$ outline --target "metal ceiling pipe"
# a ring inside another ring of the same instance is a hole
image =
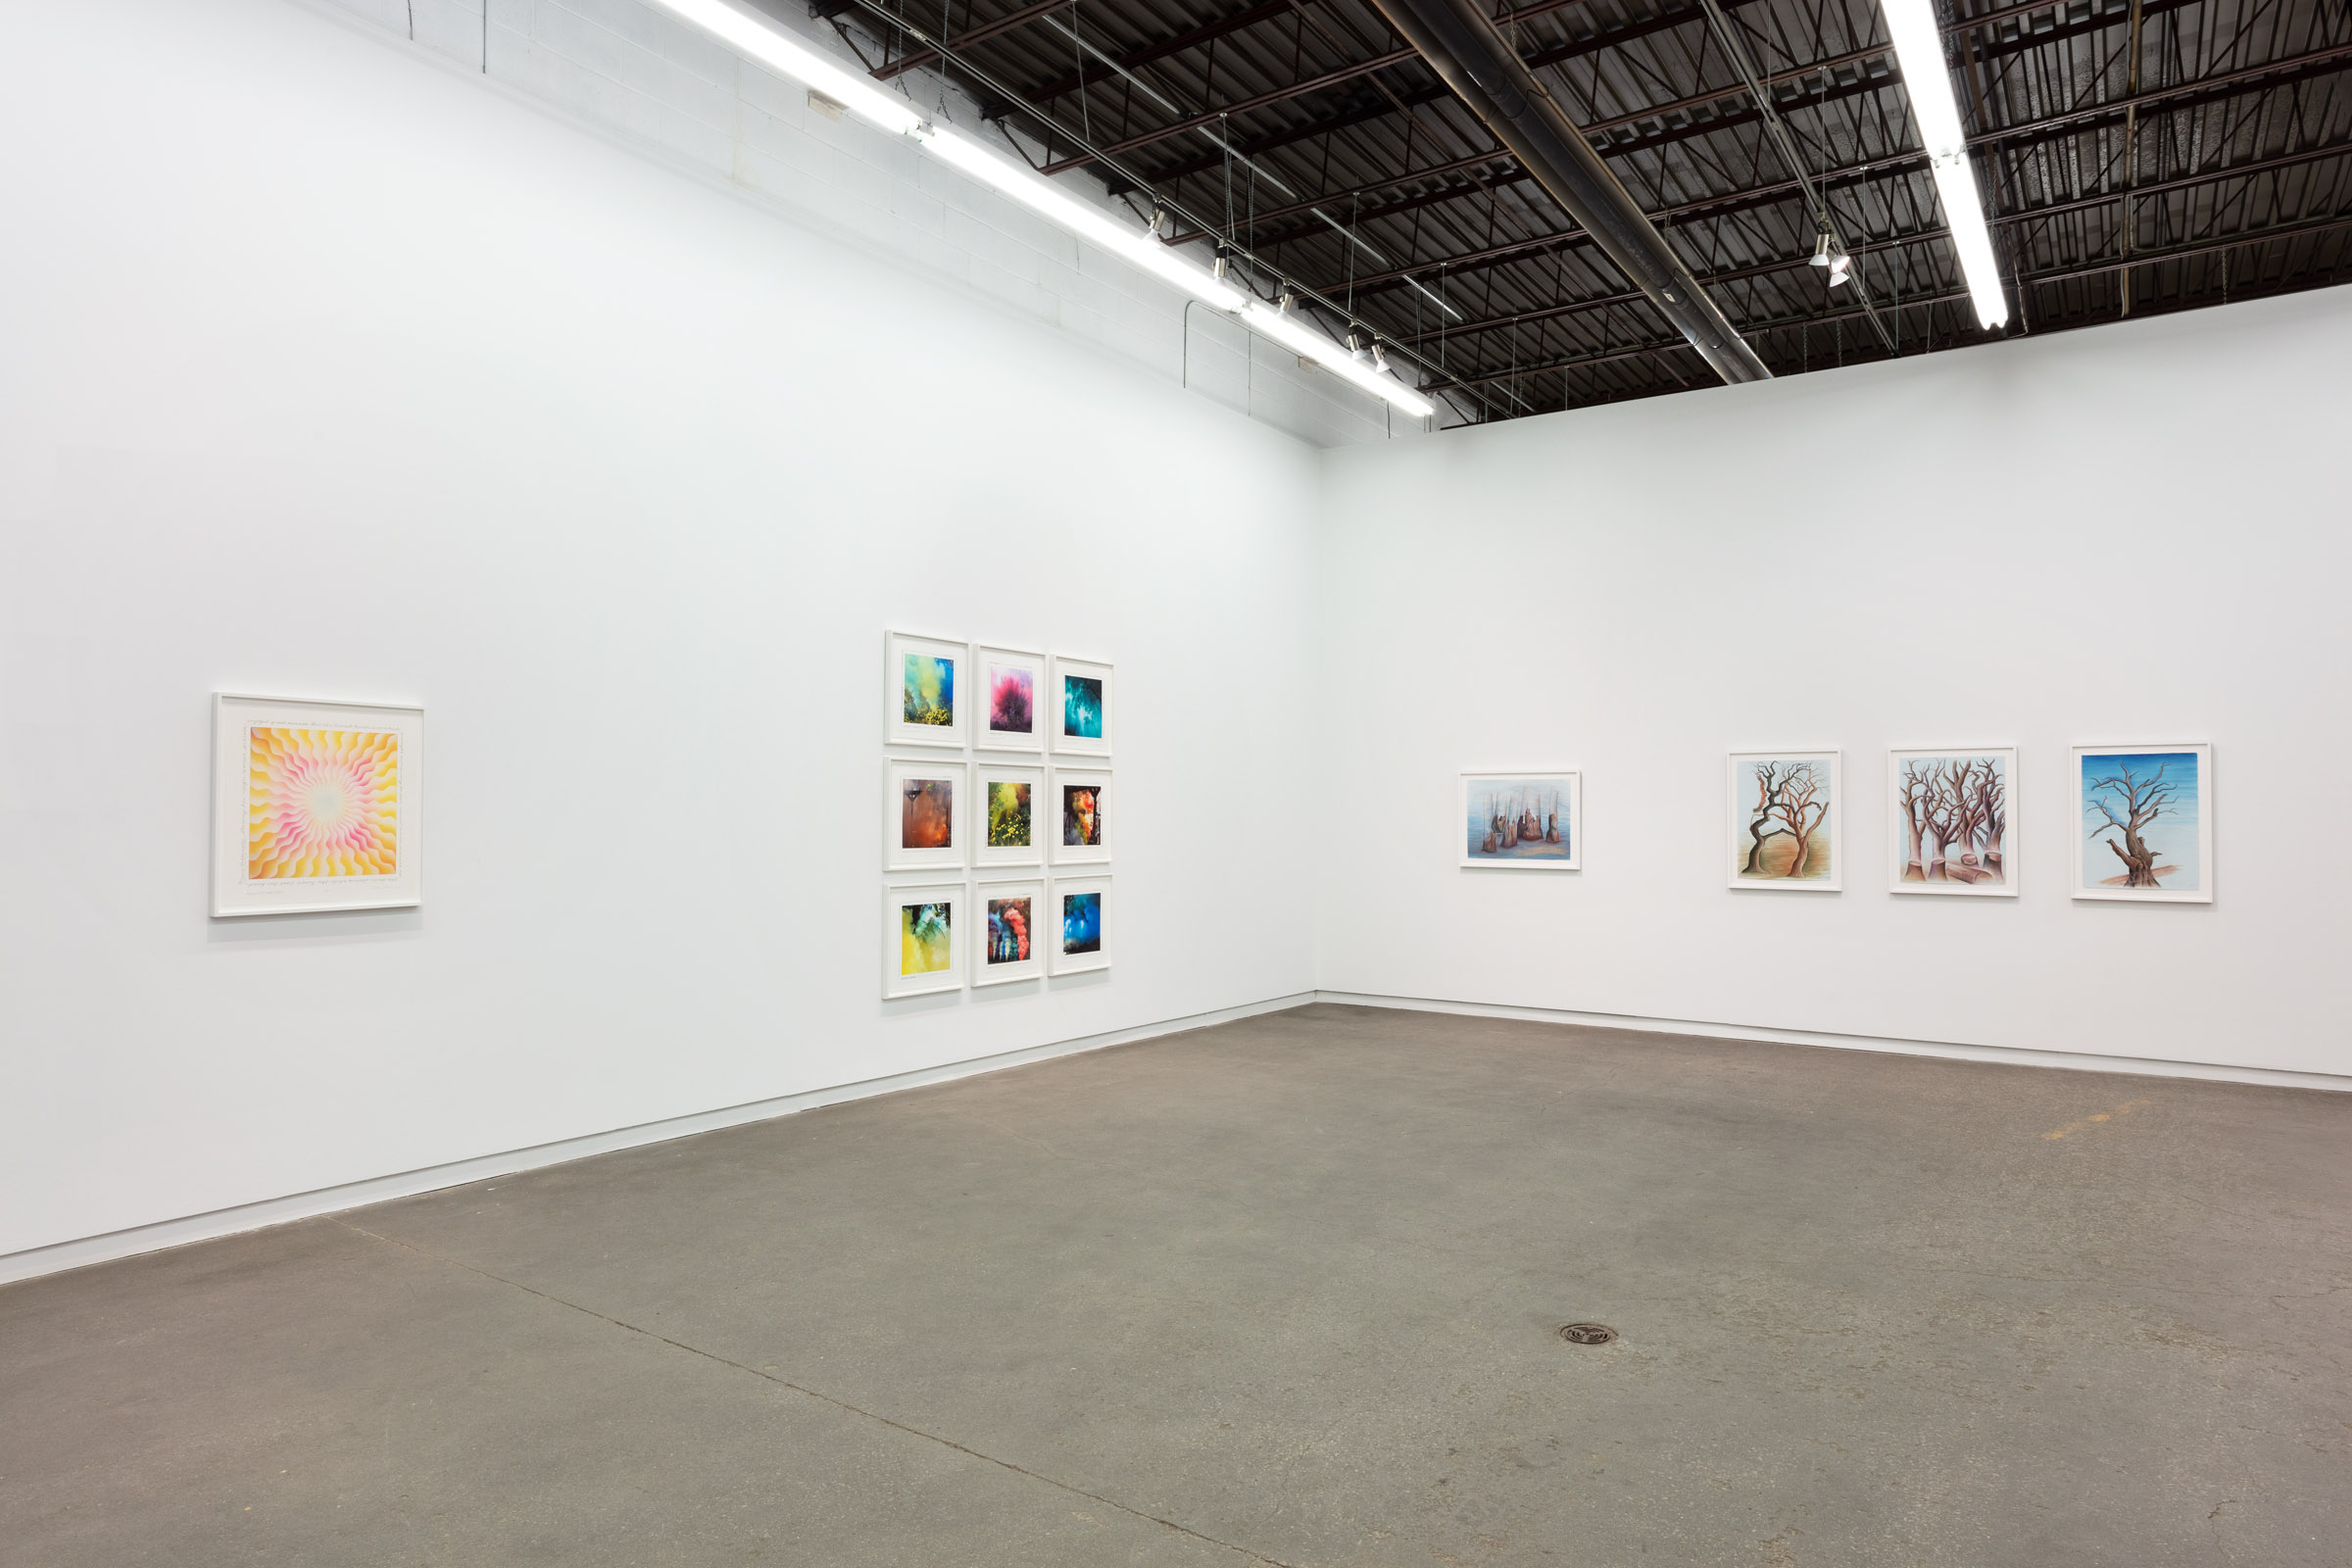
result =
[[[1372,0],[1376,7],[1544,188],[1592,235],[1592,239],[1727,383],[1771,379],[1768,368],[1726,318],[1582,133],[1473,0]]]

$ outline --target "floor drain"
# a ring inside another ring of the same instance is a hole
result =
[[[1586,1322],[1566,1324],[1558,1331],[1561,1338],[1572,1344],[1587,1346],[1606,1345],[1618,1339],[1617,1330],[1602,1324]]]

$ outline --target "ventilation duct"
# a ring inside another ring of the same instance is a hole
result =
[[[1373,0],[1377,8],[1544,188],[1568,212],[1727,383],[1770,379],[1771,372],[1714,304],[1566,114],[1531,73],[1474,0]]]

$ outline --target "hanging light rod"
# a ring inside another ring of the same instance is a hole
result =
[[[1404,382],[1351,357],[1346,346],[1263,302],[1161,243],[1153,232],[1136,229],[954,126],[929,120],[908,100],[722,0],[654,0],[655,4],[747,56],[824,95],[874,126],[913,140],[931,155],[969,177],[1012,199],[1075,236],[1232,316],[1333,374],[1419,418],[1435,413],[1435,404]]]
[[[2009,312],[1982,202],[1971,165],[1935,0],[1881,0],[1881,6],[1969,292],[1983,326],[1988,330],[2006,321]]]

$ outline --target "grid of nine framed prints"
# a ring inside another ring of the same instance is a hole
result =
[[[1109,861],[1117,809],[1111,786],[1110,752],[1116,702],[1109,663],[987,643],[968,643],[892,631],[885,638],[882,946],[883,997],[890,1000],[1109,968],[1115,909]]]

